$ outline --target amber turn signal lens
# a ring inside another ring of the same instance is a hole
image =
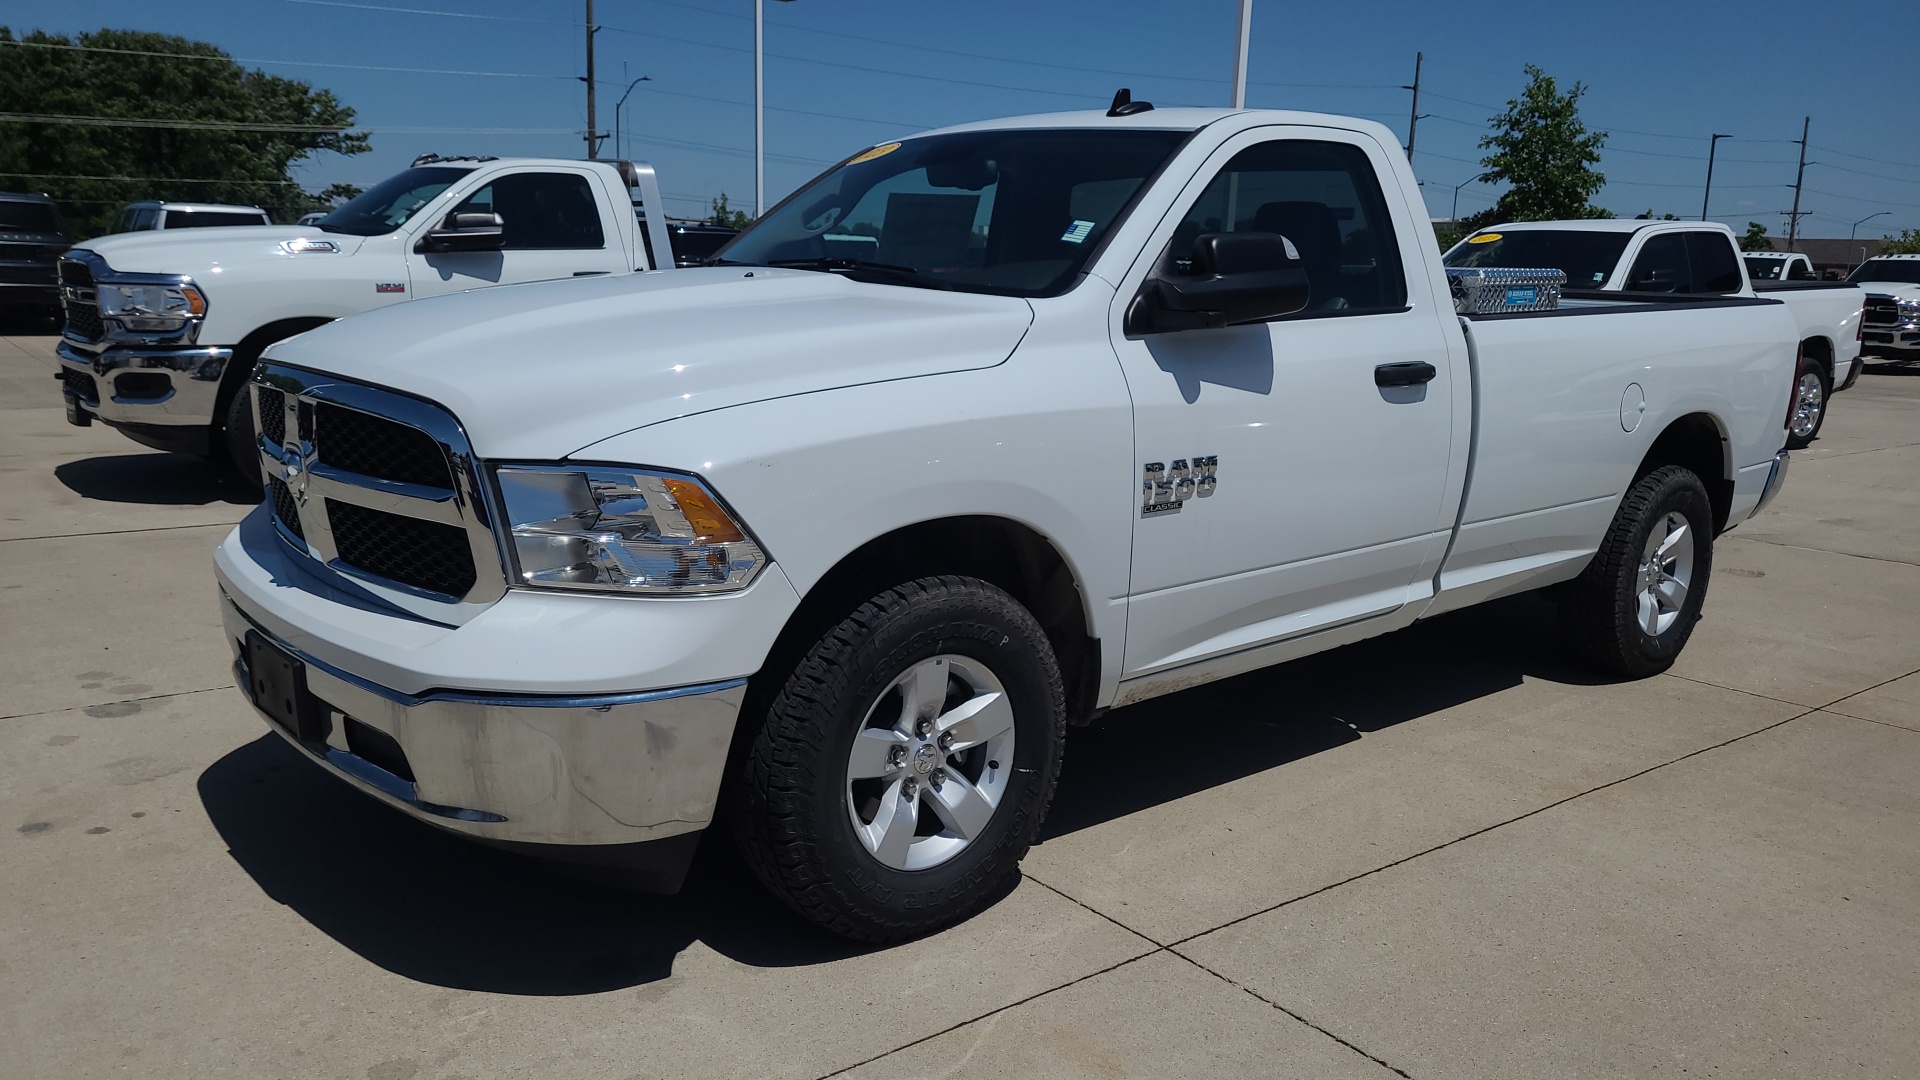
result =
[[[664,484],[671,493],[701,542],[716,543],[728,543],[744,541],[746,536],[739,527],[720,507],[715,499],[698,483],[672,478],[663,478]]]

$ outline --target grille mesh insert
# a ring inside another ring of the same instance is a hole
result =
[[[297,504],[289,488],[282,480],[276,478],[269,481],[270,493],[274,515],[289,532],[303,540],[305,539],[303,527],[299,517]]]
[[[447,460],[436,440],[419,429],[365,413],[323,402],[314,407],[315,447],[318,460],[336,468],[375,478],[443,489],[454,487]]]
[[[466,531],[461,528],[398,515],[329,499],[325,502],[339,561],[375,576],[423,590],[461,598],[473,588],[477,576]]]
[[[1869,297],[1864,303],[1863,318],[1864,324],[1892,326],[1899,322],[1898,304],[1892,297]]]
[[[281,390],[257,384],[255,388],[260,416],[260,432],[267,442],[276,446],[283,446],[285,441],[285,396]]]

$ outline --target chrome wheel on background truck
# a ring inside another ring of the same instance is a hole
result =
[[[1823,365],[1816,360],[1803,357],[1796,378],[1795,403],[1788,427],[1788,438],[1786,443],[1787,449],[1803,449],[1816,438],[1823,424],[1831,389],[1830,380]]]

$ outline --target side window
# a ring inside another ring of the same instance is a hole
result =
[[[1810,262],[1796,259],[1791,264],[1791,269],[1788,276],[1789,280],[1802,281],[1808,281],[1817,280],[1817,276],[1813,271]]]
[[[1668,233],[1650,238],[1642,248],[1631,269],[1625,287],[1627,291],[1662,292],[1685,291],[1690,283],[1686,247],[1682,234]]]
[[[1374,170],[1362,149],[1349,144],[1289,139],[1260,144],[1237,153],[1203,191],[1177,227],[1158,271],[1164,274],[1190,273],[1194,239],[1206,233],[1258,231],[1283,235],[1299,253],[1309,280],[1310,295],[1305,314],[1363,314],[1404,308],[1408,291],[1394,233]]]
[[[1739,291],[1744,283],[1740,265],[1733,245],[1724,234],[1706,231],[1694,231],[1686,234],[1686,244],[1692,272],[1690,291],[1698,293],[1730,293]]]
[[[599,209],[586,176],[570,173],[522,173],[504,176],[490,182],[459,205],[454,212],[487,212],[499,214],[504,222],[504,250],[598,249],[606,247]]]

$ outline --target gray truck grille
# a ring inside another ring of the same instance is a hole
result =
[[[378,588],[393,603],[431,618],[444,619],[450,606],[489,603],[504,593],[505,581],[476,463],[458,422],[437,405],[393,392],[267,361],[261,365],[253,390],[267,495],[286,541],[330,569]]]
[[[1863,323],[1868,326],[1894,326],[1899,324],[1899,309],[1897,301],[1893,297],[1869,296],[1865,301],[1863,313]]]
[[[67,319],[66,334],[87,342],[96,342],[105,337],[105,328],[100,316],[94,292],[95,285],[90,267],[85,261],[75,258],[62,258],[57,265],[62,300]]]

